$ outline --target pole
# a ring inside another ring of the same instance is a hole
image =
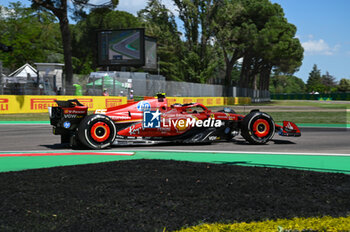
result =
[[[95,74],[93,77],[93,96],[96,96],[95,81],[96,81]]]
[[[160,74],[160,58],[158,55],[158,61],[157,65],[158,73],[158,77]]]
[[[104,90],[104,77],[106,76],[102,76],[102,94]]]
[[[2,67],[2,61],[0,61],[0,95],[3,95],[3,90],[2,75],[2,70],[3,72]]]
[[[116,82],[115,78],[116,78],[114,74],[113,76],[113,96],[115,96],[115,80]]]

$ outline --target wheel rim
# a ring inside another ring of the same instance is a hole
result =
[[[270,130],[270,126],[267,120],[263,119],[259,119],[255,121],[253,125],[253,131],[256,136],[260,138],[263,138],[269,134]]]
[[[108,125],[106,123],[102,122],[96,122],[91,128],[90,133],[92,138],[97,142],[103,142],[107,140],[109,138],[110,134],[110,129]]]

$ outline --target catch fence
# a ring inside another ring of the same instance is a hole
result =
[[[159,92],[164,92],[167,96],[182,97],[221,97],[226,96],[226,92],[228,91],[230,97],[251,97],[253,102],[262,102],[271,100],[269,91],[262,91],[231,86],[228,90],[223,85],[206,84],[185,82],[167,81],[163,75],[152,75],[147,73],[123,72],[94,72],[89,75],[74,75],[72,86],[63,86],[63,88],[57,88],[55,77],[54,75],[42,75],[38,77],[24,77],[19,78],[2,76],[0,79],[0,94],[7,95],[69,95],[92,96],[102,96],[107,93],[110,96],[125,96],[129,98],[133,98],[139,96],[153,96]]]

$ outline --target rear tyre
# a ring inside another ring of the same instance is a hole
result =
[[[241,134],[243,138],[247,141],[252,144],[265,144],[270,140],[271,140],[274,135],[275,131],[275,124],[271,116],[265,113],[259,112],[252,112],[245,116],[241,125]]]
[[[78,140],[85,146],[91,149],[102,149],[107,147],[111,145],[115,139],[116,135],[116,127],[114,123],[108,116],[100,114],[94,114],[88,116],[83,119],[79,125],[77,135],[78,133]]]

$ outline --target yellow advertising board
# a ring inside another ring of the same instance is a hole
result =
[[[249,97],[225,97],[224,102],[225,105],[230,105],[247,104],[251,104],[251,98]]]
[[[95,96],[62,96],[24,95],[0,95],[0,114],[30,113],[37,113],[48,112],[48,107],[53,106],[57,106],[54,100],[63,100],[76,99],[84,105],[89,107],[89,110],[103,109],[120,105],[127,103],[127,97],[117,97]]]
[[[110,97],[100,96],[54,96],[32,95],[0,95],[0,114],[32,113],[40,113],[48,111],[48,107],[53,106],[57,106],[54,100],[62,100],[77,99],[84,105],[89,107],[89,110],[103,109],[120,105],[127,103],[127,97],[116,97],[108,96]],[[185,104],[194,102],[201,103],[206,106],[222,106],[226,105],[249,104],[251,103],[251,98],[247,97],[167,97],[168,106],[176,103]]]
[[[190,103],[194,102],[201,103],[206,106],[220,106],[229,105],[246,104],[250,104],[251,102],[251,98],[249,97],[167,97],[168,106],[177,103],[183,104]]]

